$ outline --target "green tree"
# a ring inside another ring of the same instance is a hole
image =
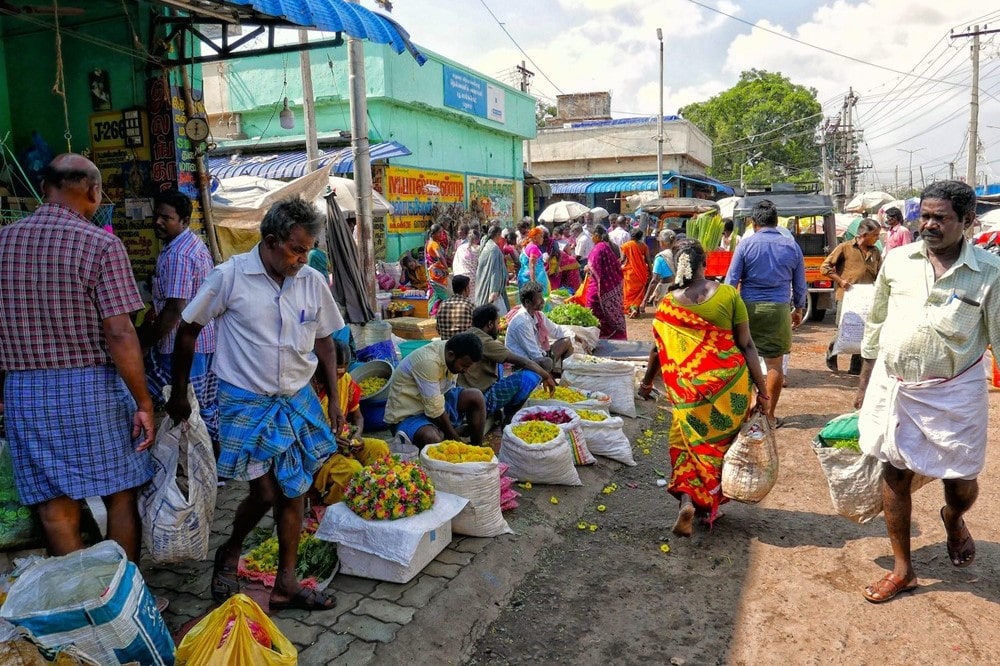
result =
[[[555,105],[548,104],[542,100],[536,100],[536,127],[544,127],[548,118],[554,118],[557,113],[557,109]]]
[[[713,143],[713,165],[708,171],[711,176],[728,183],[739,185],[741,164],[744,170],[744,179],[747,184],[764,185],[782,181],[805,183],[819,181],[821,166],[820,148],[817,142],[817,130],[823,118],[821,104],[816,100],[817,90],[793,83],[780,73],[752,69],[742,73],[737,84],[707,101],[691,104],[681,109],[680,114],[707,134]]]

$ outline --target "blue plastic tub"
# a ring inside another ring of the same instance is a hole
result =
[[[385,420],[385,411],[387,400],[383,399],[379,400],[365,399],[360,401],[360,408],[364,421],[364,432],[371,432],[383,430],[387,427]]]

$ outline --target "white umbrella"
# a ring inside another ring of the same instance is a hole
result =
[[[716,201],[719,207],[719,213],[722,218],[732,218],[736,206],[740,199],[740,197],[727,197]]]
[[[982,232],[991,232],[1000,229],[1000,208],[997,208],[978,216],[978,222],[981,226]]]
[[[346,216],[356,216],[357,203],[356,182],[348,178],[336,177],[329,177],[329,184],[334,193],[337,204]],[[373,216],[380,217],[393,214],[393,205],[378,192],[373,189]]]
[[[882,191],[870,191],[857,194],[845,207],[845,212],[861,213],[873,211],[877,211],[883,204],[896,200],[892,195]]]
[[[581,217],[591,211],[587,206],[573,201],[560,201],[550,205],[540,213],[538,220],[542,222],[567,222]]]
[[[610,213],[604,208],[599,206],[590,209],[591,214],[593,215],[593,220],[597,221],[608,218]]]

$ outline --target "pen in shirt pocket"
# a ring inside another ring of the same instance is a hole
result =
[[[981,303],[971,299],[962,294],[960,294],[956,291],[953,291],[948,300],[946,304],[950,304],[953,300],[957,300],[963,303],[970,305],[974,307],[980,307]]]

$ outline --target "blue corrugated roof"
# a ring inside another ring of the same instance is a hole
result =
[[[547,181],[552,190],[552,194],[581,194],[586,193],[588,188],[592,183],[592,181]]]
[[[220,178],[228,178],[245,175],[276,179],[301,177],[315,168],[307,168],[306,151],[284,151],[265,155],[251,155],[239,157],[235,160],[228,156],[210,157],[208,163],[210,173]],[[318,161],[317,167],[329,167],[331,173],[340,174],[353,172],[353,154],[350,146],[322,155]],[[404,145],[398,142],[392,141],[372,145],[370,151],[372,160],[386,159],[410,155],[411,151]]]
[[[398,53],[408,50],[421,66],[427,60],[411,42],[407,31],[394,20],[356,4],[340,0],[226,0],[231,4],[250,7],[261,13],[280,18],[304,27],[311,27],[330,32],[343,32],[350,36],[389,45]]]
[[[601,127],[614,126],[622,126],[642,124],[649,124],[658,122],[656,116],[643,116],[638,117],[602,120],[592,120],[573,123],[568,123],[568,127],[575,128]],[[683,119],[679,116],[673,115],[663,117],[664,122],[674,121]]]

